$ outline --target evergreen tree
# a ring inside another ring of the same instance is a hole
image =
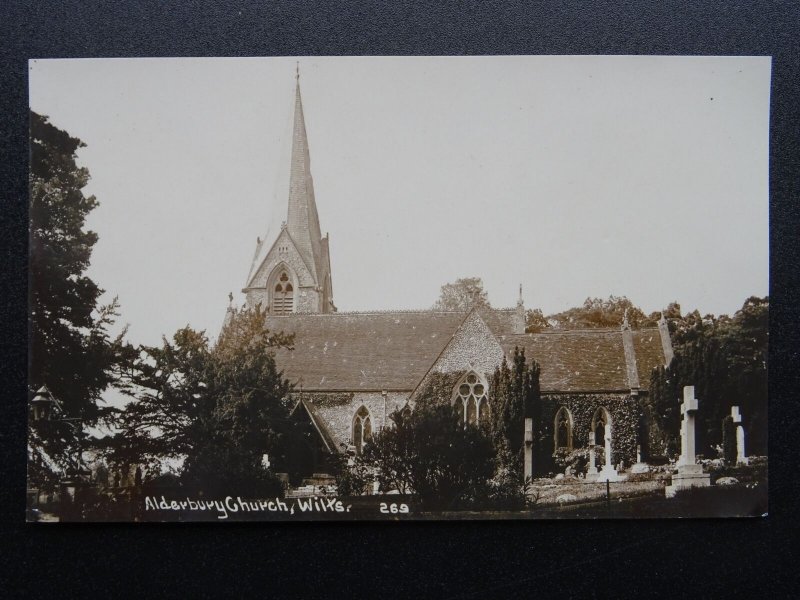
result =
[[[540,368],[534,359],[530,364],[526,362],[524,349],[515,348],[511,367],[504,359],[493,375],[491,386],[493,399],[492,408],[491,435],[501,464],[521,473],[524,439],[524,420],[529,417],[534,419],[535,439],[539,441],[541,425],[541,403],[539,381]]]
[[[653,417],[663,444],[672,455],[679,452],[680,407],[684,386],[693,384],[699,403],[697,418],[697,451],[708,456],[716,455],[716,449],[723,441],[722,423],[733,405],[741,408],[750,454],[765,454],[767,450],[767,383],[768,321],[769,299],[751,297],[733,317],[708,315],[702,317],[698,310],[681,317],[679,305],[673,303],[665,315],[669,324],[675,356],[668,368],[657,369],[652,375],[647,409]]]
[[[47,117],[30,112],[30,158],[29,191],[30,195],[29,382],[31,398],[41,386],[46,386],[59,404],[58,421],[31,422],[29,476],[33,485],[52,483],[64,469],[74,468],[78,466],[83,428],[96,422],[104,414],[100,396],[115,380],[118,366],[126,359],[130,349],[122,342],[124,331],[113,339],[109,332],[118,316],[116,299],[106,306],[99,306],[98,301],[103,291],[86,273],[97,234],[85,229],[86,217],[98,205],[95,196],[85,196],[82,191],[89,179],[89,172],[76,164],[76,154],[83,142],[50,124]]]
[[[178,331],[171,341],[164,339],[160,347],[142,347],[140,356],[130,370],[125,391],[132,399],[116,417],[119,434],[108,440],[106,449],[112,462],[123,465],[148,463],[161,466],[170,459],[183,459],[182,480],[205,491],[228,489],[228,493],[254,494],[269,493],[277,483],[261,464],[264,453],[269,455],[272,470],[294,473],[296,467],[284,450],[297,446],[302,434],[290,416],[289,385],[276,368],[273,351],[280,347],[291,347],[291,337],[266,330],[266,312],[256,307],[240,311],[223,330],[216,344],[211,346],[206,336],[187,327]]]

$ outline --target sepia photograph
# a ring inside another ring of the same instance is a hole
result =
[[[30,117],[28,463],[26,517],[29,522],[162,522],[447,520],[762,517],[768,514],[769,150],[771,58],[762,56],[570,56],[31,59],[28,63]]]

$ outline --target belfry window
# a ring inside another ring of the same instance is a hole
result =
[[[366,443],[372,436],[372,427],[370,414],[366,407],[362,405],[355,414],[353,421],[352,428],[353,432],[352,437],[353,443],[357,455],[361,454]]]
[[[293,286],[290,277],[284,269],[275,280],[272,295],[271,312],[274,314],[288,314],[293,312]]]
[[[460,418],[466,424],[488,423],[490,414],[487,393],[487,386],[476,373],[470,372],[457,387],[456,395],[454,401],[455,408]]]

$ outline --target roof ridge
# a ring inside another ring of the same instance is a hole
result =
[[[558,335],[581,334],[608,333],[621,333],[623,330],[616,328],[593,328],[571,329],[548,328],[534,332],[529,332],[518,334],[506,334],[500,337],[506,338],[511,337],[518,337],[538,335]],[[658,327],[642,327],[644,328],[632,329],[632,333],[648,331],[658,331]]]
[[[442,314],[465,315],[470,311],[448,311],[428,309],[389,309],[385,310],[351,311],[339,311],[331,313],[295,313],[280,315],[267,315],[271,318],[288,318],[301,316],[304,317],[334,317],[338,315],[372,315],[395,314]]]

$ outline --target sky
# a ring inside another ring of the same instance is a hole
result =
[[[330,233],[334,301],[340,311],[431,308],[442,285],[461,277],[481,277],[493,306],[515,306],[521,283],[526,306],[553,313],[581,304],[588,297],[626,296],[649,314],[677,300],[686,311],[732,315],[750,295],[768,295],[768,140],[770,64],[769,57],[498,57],[354,57],[30,60],[30,108],[86,143],[77,156],[93,177],[85,190],[100,202],[86,222],[99,236],[88,273],[106,292],[103,300],[118,296],[132,343],[155,344],[187,324],[217,336],[232,291],[239,305],[258,236],[272,243],[287,209],[295,71],[298,62],[317,205],[323,233]]]

